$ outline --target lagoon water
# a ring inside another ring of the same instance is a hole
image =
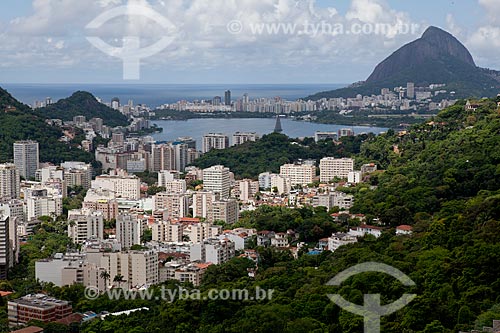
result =
[[[257,118],[253,119],[192,119],[185,121],[158,121],[152,122],[159,127],[163,128],[163,132],[152,135],[158,141],[174,141],[180,137],[187,136],[195,138],[197,142],[197,148],[200,150],[202,146],[202,139],[205,134],[212,133],[222,133],[227,135],[231,138],[235,132],[255,132],[261,136],[273,132],[276,120],[272,118]],[[340,129],[345,128],[352,128],[356,134],[371,132],[377,134],[387,131],[387,128],[367,127],[352,127],[348,126],[320,124],[301,121],[296,121],[289,119],[281,119],[281,123],[283,128],[283,133],[292,138],[310,137],[314,137],[316,131],[329,131],[336,132]]]

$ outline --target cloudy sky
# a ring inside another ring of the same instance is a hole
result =
[[[375,65],[403,44],[419,37],[430,24],[449,30],[467,46],[479,66],[500,69],[500,0],[445,0],[423,1],[379,0],[120,0],[1,0],[0,5],[0,83],[123,83],[123,57],[130,57],[130,49],[120,52],[126,36],[140,41],[142,47],[152,45],[160,41],[166,42],[152,56],[141,60],[140,79],[131,83],[347,83],[366,79]],[[86,37],[96,37],[115,49],[104,53],[89,42]],[[127,4],[134,14],[113,17],[112,12]],[[379,29],[378,33],[367,31]]]

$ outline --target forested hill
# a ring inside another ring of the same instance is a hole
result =
[[[354,137],[342,138],[342,144],[337,145],[332,142],[326,142],[315,143],[311,137],[304,140],[292,139],[282,134],[273,133],[264,136],[259,140],[255,142],[248,142],[242,145],[236,146],[223,150],[212,150],[196,161],[195,165],[201,168],[207,168],[214,165],[221,164],[230,168],[237,178],[256,178],[260,173],[267,172],[279,173],[281,165],[295,162],[300,159],[311,159],[318,160],[326,156],[343,157],[348,157],[354,154],[359,153],[362,141],[368,138],[374,138],[373,134]]]
[[[44,118],[39,114],[33,111],[27,106],[21,103],[14,98],[6,91],[0,88],[0,162],[5,162],[13,160],[13,142],[21,140],[34,140],[39,142],[40,146],[40,161],[57,163],[67,160],[79,160],[89,162],[93,160],[92,154],[83,151],[77,148],[79,142],[63,143],[58,140],[64,135],[60,128],[47,125]]]
[[[411,224],[419,220],[419,217],[431,215],[446,207],[451,212],[463,206],[469,198],[476,196],[482,191],[497,191],[500,187],[500,114],[497,104],[498,100],[481,100],[476,110],[465,111],[465,100],[443,111],[432,121],[416,126],[404,135],[390,132],[364,144],[361,149],[361,158],[376,162],[387,171],[379,175],[375,181],[379,189],[358,194],[358,199],[355,204],[354,211],[381,216],[383,220],[391,224]]]
[[[127,117],[120,112],[109,107],[97,101],[93,95],[87,92],[79,91],[67,98],[59,100],[57,103],[53,104],[39,110],[45,117],[52,119],[61,119],[65,121],[71,121],[76,116],[85,116],[87,120],[94,118],[103,118],[104,124],[112,127],[123,126],[127,126],[129,123]]]

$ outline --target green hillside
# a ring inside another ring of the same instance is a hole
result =
[[[76,147],[80,142],[76,142],[67,144],[59,141],[63,134],[60,128],[47,125],[43,117],[15,99],[6,91],[0,88],[0,162],[12,161],[13,157],[13,142],[21,140],[34,140],[39,142],[40,148],[40,161],[58,163],[65,160],[79,160],[89,162],[93,160],[93,155],[85,152]]]
[[[88,92],[78,91],[68,98],[59,100],[58,102],[47,107],[40,109],[40,112],[46,117],[50,119],[61,119],[65,121],[71,121],[76,116],[85,116],[87,120],[94,118],[103,118],[104,124],[112,127],[123,126],[127,126],[129,123],[127,117],[118,111],[98,102],[94,96]]]

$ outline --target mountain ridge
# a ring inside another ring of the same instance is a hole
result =
[[[344,88],[331,91],[321,92],[307,97],[307,99],[316,100],[323,98],[345,97],[344,98],[354,97],[359,94],[366,95],[379,94],[382,88],[391,88],[401,86],[405,86],[407,82],[413,82],[418,86],[427,86],[434,83],[445,83],[448,91],[455,91],[455,98],[465,98],[473,96],[480,97],[487,96],[491,97],[496,96],[500,88],[500,72],[493,70],[477,67],[471,54],[459,40],[449,33],[437,27],[431,26],[425,31],[421,37],[401,47],[377,65],[366,81]]]

